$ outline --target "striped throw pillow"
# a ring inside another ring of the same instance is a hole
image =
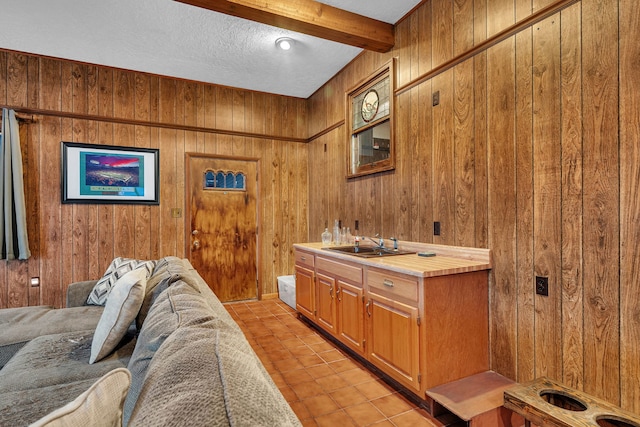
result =
[[[127,273],[135,269],[142,268],[146,269],[146,273],[147,278],[150,276],[155,266],[155,261],[131,259],[122,257],[118,257],[113,260],[100,280],[96,284],[90,293],[87,299],[87,304],[103,306],[105,305],[109,294],[116,281]]]

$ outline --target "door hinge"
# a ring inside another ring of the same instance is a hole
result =
[[[419,384],[421,383],[421,377],[422,379],[421,373],[418,373],[417,379]]]
[[[421,319],[419,315],[417,318],[417,325],[420,326],[421,324]]]

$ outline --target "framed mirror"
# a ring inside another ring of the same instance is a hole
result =
[[[349,141],[348,145],[348,166],[347,177],[350,178],[395,169],[395,159],[393,119],[393,105],[395,82],[395,60],[392,59],[362,82],[357,85],[347,93]]]

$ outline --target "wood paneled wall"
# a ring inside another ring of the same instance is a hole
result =
[[[47,111],[22,126],[32,260],[0,262],[0,308],[42,304],[62,305],[66,283],[98,277],[115,255],[152,259],[167,255],[184,256],[185,218],[171,219],[171,207],[184,207],[184,152],[197,152],[261,158],[259,276],[262,293],[277,293],[276,276],[292,272],[292,242],[318,239],[326,224],[340,218],[347,226],[359,219],[361,232],[418,241],[492,248],[495,265],[491,275],[490,316],[491,368],[519,382],[546,375],[640,414],[640,200],[636,195],[640,182],[640,43],[640,6],[636,0],[429,0],[396,26],[396,48],[387,54],[363,53],[307,101],[21,54],[0,51],[0,104]],[[60,140],[94,143],[156,147],[161,149],[161,206],[61,205],[60,200]],[[345,91],[393,57],[398,57],[396,112],[397,165],[394,171],[346,181]],[[477,51],[473,49],[539,12],[562,2],[561,10]],[[550,293],[546,298],[534,293],[535,275],[549,277]],[[442,235],[433,236],[433,221],[442,223]],[[29,287],[29,277],[41,277],[41,287]],[[433,107],[431,101],[434,91],[440,94],[440,105]],[[470,58],[450,62],[472,51]],[[308,145],[299,141],[316,134]]]
[[[519,382],[545,375],[640,414],[640,203],[637,193],[640,182],[640,5],[635,0],[429,0],[396,26],[396,47],[388,54],[364,53],[310,98],[310,135],[315,135],[309,147],[309,240],[318,240],[325,224],[339,218],[349,226],[358,218],[362,232],[418,241],[492,248],[495,265],[491,273],[490,314],[491,368]],[[394,172],[345,180],[348,131],[344,125],[345,91],[394,56],[398,58],[398,88],[396,102],[396,130],[397,164]],[[549,277],[549,297],[534,294],[534,276]],[[548,17],[517,25],[548,8],[554,11]],[[441,221],[442,235],[433,236],[433,221]],[[438,91],[441,104],[432,107],[432,94]],[[485,43],[486,47],[464,58],[464,54]],[[505,38],[488,43],[503,32]]]
[[[33,257],[27,261],[0,262],[0,308],[43,304],[63,307],[66,287],[71,282],[99,278],[115,256],[151,259],[169,255],[185,257],[185,218],[171,218],[171,208],[185,208],[185,152],[192,152],[259,158],[259,280],[261,294],[277,294],[277,276],[293,272],[292,244],[307,238],[308,144],[304,143],[307,132],[307,100],[253,92],[16,53],[0,51],[0,105],[42,112],[21,125],[28,211],[28,232]],[[160,206],[106,205],[62,205],[60,192],[61,162],[60,141],[160,148]],[[41,277],[41,287],[30,287],[30,277]]]

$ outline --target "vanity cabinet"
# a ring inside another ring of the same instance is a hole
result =
[[[330,334],[346,347],[379,369],[407,390],[425,400],[427,389],[488,370],[489,366],[488,323],[488,271],[491,266],[490,250],[486,249],[449,248],[439,245],[429,245],[416,250],[439,250],[437,257],[425,258],[414,255],[401,255],[379,259],[366,259],[348,255],[334,255],[317,244],[296,244],[296,300],[299,313]]]

